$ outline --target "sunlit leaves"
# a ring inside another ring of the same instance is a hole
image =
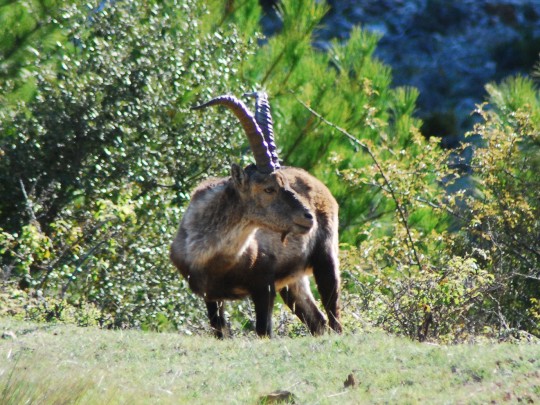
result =
[[[67,297],[71,304],[80,305],[87,300],[99,305],[103,324],[126,326],[148,322],[164,310],[172,321],[180,323],[186,319],[173,319],[186,300],[187,290],[168,260],[170,243],[191,189],[203,177],[227,172],[230,160],[241,158],[244,139],[234,117],[229,114],[200,114],[189,111],[190,106],[217,93],[244,91],[237,77],[239,62],[245,58],[247,50],[233,28],[203,29],[198,20],[207,14],[205,6],[195,1],[151,2],[105,2],[97,9],[89,8],[84,1],[65,8],[54,26],[62,33],[63,42],[58,43],[53,54],[34,54],[36,68],[28,71],[28,81],[36,84],[34,98],[0,108],[0,144],[3,157],[0,163],[0,214],[2,267],[10,270],[11,279],[49,295]]]
[[[537,89],[526,79],[518,77],[488,87],[492,109],[480,105],[476,111],[483,119],[467,137],[462,150],[445,152],[413,135],[405,149],[388,139],[381,145],[370,145],[380,164],[342,171],[343,179],[357,187],[368,186],[374,201],[389,197],[390,191],[381,175],[385,173],[397,197],[391,200],[395,208],[399,205],[406,214],[406,224],[397,216],[383,228],[377,216],[362,230],[359,249],[347,248],[343,261],[347,288],[354,293],[361,291],[368,296],[361,308],[366,316],[387,329],[421,339],[428,333],[442,339],[457,340],[488,330],[493,333],[498,330],[524,329],[535,334],[539,329],[538,316],[540,252],[540,180],[538,173],[540,123],[536,116],[540,102]],[[469,184],[469,188],[449,194],[436,187],[437,180],[442,184]],[[445,226],[452,217],[454,223],[448,232]],[[419,255],[412,255],[411,246],[415,248]],[[474,182],[468,180],[472,172]],[[381,158],[388,152],[388,159]]]

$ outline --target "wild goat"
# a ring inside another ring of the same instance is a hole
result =
[[[338,259],[338,205],[327,187],[304,170],[292,167],[280,167],[274,140],[272,119],[266,93],[252,93],[256,98],[256,110],[254,116],[243,102],[232,96],[221,96],[192,109],[200,109],[216,105],[228,107],[238,118],[246,134],[256,162],[244,169],[233,163],[231,169],[231,177],[205,180],[195,189],[171,247],[171,260],[188,282],[192,291],[204,298],[210,323],[217,337],[223,337],[226,333],[223,301],[252,296],[256,315],[256,331],[259,336],[271,336],[271,315],[277,290],[284,301],[307,326],[312,334],[322,334],[326,328],[326,319],[317,306],[311,291],[308,276],[313,273],[331,329],[341,333],[339,300],[340,282]]]

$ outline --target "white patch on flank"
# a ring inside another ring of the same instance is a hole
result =
[[[256,231],[256,227],[239,224],[226,233],[221,235],[215,234],[211,235],[212,231],[210,229],[208,234],[199,234],[192,237],[188,237],[187,244],[187,249],[190,253],[190,260],[196,268],[202,267],[217,255],[221,256],[232,261],[238,260],[244,253],[252,241]]]

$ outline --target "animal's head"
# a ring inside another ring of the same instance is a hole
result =
[[[245,203],[246,210],[245,215],[257,225],[281,233],[283,241],[287,233],[305,234],[313,228],[315,222],[313,212],[303,203],[301,198],[290,186],[285,175],[281,171],[273,134],[273,129],[271,113],[265,93],[253,93],[256,97],[256,110],[254,116],[249,110],[244,103],[233,96],[222,96],[215,98],[204,104],[192,108],[199,109],[214,105],[223,105],[231,109],[239,120],[244,129],[255,159],[255,165],[250,165],[244,169],[233,163],[231,170],[231,179],[234,186],[241,198]]]
[[[259,226],[281,233],[283,240],[288,233],[303,234],[309,232],[314,225],[314,216],[310,209],[303,203],[300,196],[291,188],[287,179],[279,170],[269,173],[261,173],[253,164],[244,169],[233,163],[231,170],[231,178],[235,188],[245,203],[246,211],[244,215]]]

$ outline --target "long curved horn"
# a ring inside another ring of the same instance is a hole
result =
[[[254,92],[252,93],[245,93],[244,96],[256,97],[255,110],[255,118],[264,135],[272,161],[276,170],[280,168],[279,159],[273,133],[273,121],[269,103],[267,93],[263,92]]]
[[[231,95],[224,95],[215,98],[203,104],[190,108],[196,110],[216,105],[222,105],[227,107],[233,112],[240,122],[248,139],[252,151],[254,156],[256,165],[258,170],[263,173],[270,173],[274,171],[275,167],[262,131],[253,115],[242,101]]]

